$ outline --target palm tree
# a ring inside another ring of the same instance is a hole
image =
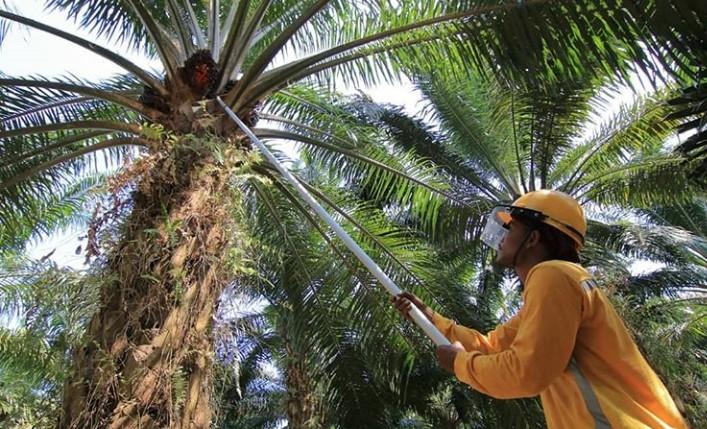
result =
[[[606,234],[607,244],[618,250],[663,262],[663,266],[649,273],[620,273],[615,277],[612,287],[617,292],[612,296],[647,358],[651,362],[676,398],[680,408],[695,427],[706,419],[704,403],[705,387],[705,330],[707,326],[707,237],[705,227],[707,220],[707,207],[704,195],[700,193],[692,202],[654,207],[648,210],[642,210],[642,215],[652,226],[641,231],[625,225]],[[689,253],[682,252],[685,243],[689,243]]]
[[[350,222],[363,234],[358,240],[364,242],[377,235],[359,219],[376,220],[375,209],[400,228],[412,232],[411,227],[422,229],[438,248],[427,248],[422,255],[397,260],[423,261],[424,256],[445,262],[447,273],[427,271],[401,283],[439,301],[437,305],[465,323],[486,330],[495,324],[504,298],[491,286],[502,278],[494,275],[480,276],[489,287],[469,290],[447,286],[469,284],[479,273],[470,259],[486,260],[475,241],[481,214],[498,200],[509,202],[532,185],[522,182],[520,177],[540,176],[533,183],[548,185],[577,181],[569,189],[576,194],[589,191],[586,201],[638,214],[638,208],[689,199],[695,193],[678,167],[684,161],[661,148],[673,125],[664,121],[665,106],[649,98],[623,108],[582,142],[581,135],[593,104],[591,94],[597,90],[581,88],[545,98],[536,90],[528,96],[514,96],[488,82],[468,78],[460,83],[437,79],[422,81],[419,86],[429,97],[428,111],[433,112],[441,130],[435,132],[399,111],[370,103],[366,100],[317,99],[315,94],[301,93],[299,97],[316,107],[317,115],[308,112],[308,121],[318,124],[316,129],[291,119],[276,133],[295,141],[325,140],[323,129],[329,124],[329,142],[314,143],[303,152],[304,159],[316,160],[316,167],[337,184],[353,191],[356,196],[368,200],[366,216],[340,214],[343,222]],[[373,157],[377,147],[387,147],[399,160],[407,158],[395,145],[434,162],[455,188],[447,189],[436,219],[414,210],[415,196],[399,199],[396,187],[384,182],[368,182],[357,168],[343,168],[343,156],[321,154],[328,144],[345,145],[343,138],[334,138],[338,129],[354,130],[371,122],[388,133],[372,135],[385,143],[371,146],[362,136],[356,149]],[[676,269],[695,268],[684,245],[694,250],[704,246],[701,238],[677,234],[674,225],[664,228],[636,223],[609,223],[606,214],[592,223],[588,261],[608,275],[630,277],[625,256],[663,260]],[[449,402],[449,386],[430,382],[431,373],[426,374],[428,391],[412,393],[412,386],[405,396],[424,398],[428,409],[432,395],[439,395],[449,412],[457,401]],[[466,405],[456,409],[463,415],[475,409],[484,409],[487,423],[494,425],[492,416],[502,405],[461,393]],[[312,301],[307,307],[315,313],[289,320],[318,319],[316,332],[331,330],[332,319],[321,318],[330,310]],[[640,288],[643,293],[658,295],[671,290],[686,290],[684,280],[673,275],[662,290]],[[287,283],[273,288],[273,293],[283,294],[293,282],[289,275],[279,275],[271,281]],[[423,406],[407,405],[416,418],[435,419]],[[626,295],[636,297],[640,277],[627,278]],[[633,190],[631,183],[641,180],[670,184]],[[307,299],[290,295],[284,308],[300,308]],[[282,231],[297,231],[296,223],[270,227]],[[508,190],[492,188],[497,183],[515,183],[518,187]],[[293,238],[277,237],[280,242],[306,242],[306,238]],[[368,249],[379,260],[386,260],[386,255],[377,255],[384,247]],[[308,325],[292,338],[305,337],[314,324]],[[330,196],[336,192],[319,183],[313,191],[323,190]],[[331,341],[320,347],[303,346],[301,350],[326,350]],[[316,297],[326,297],[327,288],[316,286]],[[466,304],[468,295],[476,295],[477,307]],[[498,178],[499,170],[510,172],[511,179]],[[505,421],[501,426],[529,424],[529,420],[514,423]],[[506,144],[517,135],[519,148]],[[617,199],[627,189],[633,191],[627,199]],[[475,151],[476,156],[460,155],[461,150]],[[482,209],[470,207],[464,202],[475,201]],[[333,208],[347,206],[338,201],[329,203]],[[267,223],[276,216],[257,216]],[[428,284],[432,291],[420,289],[420,283]],[[385,341],[372,349],[385,350]],[[319,370],[310,362],[310,375]],[[257,236],[270,237],[274,234],[258,232]],[[345,415],[346,408],[330,414]],[[626,173],[616,174],[618,164]],[[474,161],[490,164],[479,168]],[[423,249],[422,242],[409,247]],[[368,405],[370,417],[376,407]],[[497,171],[488,166],[497,161]],[[327,280],[323,285],[341,283]],[[310,242],[308,250],[319,246]],[[368,425],[359,420],[354,426]],[[274,214],[274,201],[268,205]],[[311,279],[299,287],[313,284]],[[508,125],[517,118],[520,124]],[[464,417],[454,424],[463,425]],[[375,397],[382,403],[380,391]],[[275,242],[264,247],[273,249]],[[326,379],[323,374],[313,379]],[[507,315],[513,308],[503,309]]]
[[[72,348],[80,345],[86,322],[96,309],[98,301],[98,283],[91,283],[93,279],[68,268],[58,268],[51,262],[30,261],[21,256],[4,254],[0,260],[0,311],[3,315],[3,326],[0,331],[0,421],[4,427],[27,428],[48,428],[55,424],[61,405],[60,401],[62,385],[70,365],[69,352]]]
[[[346,2],[210,2],[198,5],[173,1],[145,3],[131,0],[116,7],[113,2],[48,2],[82,17],[84,26],[97,25],[98,34],[127,40],[135,47],[155,50],[165,69],[162,79],[142,69],[109,50],[62,31],[5,11],[1,17],[43,30],[92,50],[126,69],[130,74],[97,85],[71,78],[62,80],[3,78],[3,152],[11,156],[3,174],[3,220],[11,237],[50,204],[44,195],[74,186],[74,176],[86,170],[97,151],[108,152],[114,163],[133,153],[127,148],[140,147],[145,155],[107,185],[113,200],[108,209],[97,210],[89,235],[89,255],[99,255],[99,237],[115,243],[103,258],[110,279],[102,287],[101,308],[89,325],[87,346],[76,351],[74,376],[66,383],[62,427],[91,427],[117,425],[208,425],[212,413],[210,405],[211,353],[210,328],[214,305],[230,277],[227,249],[239,246],[238,224],[234,218],[241,197],[231,178],[260,162],[249,154],[249,144],[214,107],[214,95],[218,94],[251,126],[257,121],[257,106],[270,95],[294,81],[319,76],[342,65],[385,66],[391,49],[429,42],[431,30],[443,32],[431,39],[444,39],[450,25],[475,11],[452,7],[431,9],[409,4],[410,12],[403,16],[385,5],[354,8]],[[182,402],[172,403],[175,374],[182,374],[188,392]],[[291,61],[279,64],[290,48],[300,53]],[[307,55],[312,47],[320,52]]]
[[[432,74],[423,74],[416,83],[426,100],[425,121],[409,117],[398,108],[379,106],[362,99],[351,107],[362,112],[364,122],[372,122],[386,128],[392,141],[414,154],[431,160],[453,180],[456,188],[452,195],[459,201],[484,200],[486,207],[498,201],[511,201],[526,192],[540,188],[555,188],[573,195],[582,203],[593,203],[591,207],[612,206],[638,210],[650,208],[660,204],[685,203],[699,190],[679,167],[684,158],[666,152],[663,146],[676,124],[664,119],[668,109],[662,101],[669,93],[665,91],[638,98],[598,124],[591,115],[593,110],[606,111],[619,89],[610,87],[600,94],[601,82],[572,83],[554,90],[510,88],[470,76],[460,79],[448,78],[440,65]]]
[[[479,427],[542,427],[542,416],[536,403],[499,403],[456,385],[438,368],[420,335],[393,313],[369,274],[351,267],[353,261],[318,230],[322,228],[314,218],[303,224],[291,201],[268,191],[259,201],[270,201],[254,208],[271,214],[278,210],[279,216],[253,216],[255,236],[260,237],[257,277],[241,280],[237,287],[241,293],[257,293],[267,299],[267,307],[261,315],[232,321],[234,330],[242,336],[237,349],[243,352],[237,360],[240,374],[238,399],[228,396],[242,414],[231,413],[224,422],[224,427],[242,427],[259,415],[259,424],[273,424],[287,416],[288,426],[299,428],[323,427],[352,428],[408,427],[414,421],[450,428]],[[308,169],[309,182],[328,195],[332,207],[337,207],[336,217],[401,286],[433,299],[425,285],[438,283],[443,279],[462,295],[459,281],[452,270],[439,270],[439,255],[416,237],[417,233],[409,228],[396,226],[385,220],[385,210],[358,200],[353,192],[338,189],[345,175],[326,179]],[[258,368],[264,362],[276,366],[281,374],[276,383],[265,382]],[[340,112],[336,124],[354,119]],[[322,106],[333,106],[332,102],[321,102]],[[261,404],[269,404],[266,412]]]
[[[507,89],[469,75],[462,80],[423,73],[417,84],[426,99],[427,122],[407,115],[399,108],[376,105],[362,98],[350,106],[366,122],[372,122],[387,130],[392,142],[428,159],[445,171],[456,189],[448,191],[458,200],[480,202],[486,209],[499,201],[509,203],[522,193],[542,187],[560,189],[575,196],[589,208],[590,224],[584,262],[598,271],[646,347],[648,356],[664,375],[675,396],[682,399],[689,419],[701,421],[699,382],[693,378],[703,356],[690,353],[704,329],[707,242],[704,233],[704,194],[690,178],[690,169],[682,169],[686,158],[671,153],[664,144],[676,125],[665,119],[669,108],[662,100],[672,95],[668,91],[637,99],[586,132],[592,110],[607,105],[607,95],[596,97],[598,85],[587,85],[554,91]],[[455,209],[436,222],[437,233],[427,227],[428,237],[450,255],[460,255],[483,271],[488,257],[478,248],[479,212]],[[500,314],[508,316],[519,296],[498,296],[503,277],[491,274],[481,277],[476,306],[451,308],[453,317],[461,320],[500,299],[511,299],[510,308],[495,307]],[[628,268],[635,259],[662,263],[664,267],[647,274],[632,274]],[[674,369],[680,359],[690,363],[692,370],[678,371]],[[466,322],[481,329],[490,327],[477,318]],[[661,329],[676,331],[671,337],[660,336]],[[648,311],[663,307],[664,311],[647,318]],[[681,345],[669,353],[668,339]]]
[[[77,206],[65,203],[99,182],[108,196],[96,209],[88,233],[88,253],[105,268],[99,309],[88,326],[88,344],[76,350],[74,370],[65,387],[61,427],[207,426],[212,419],[211,388],[213,352],[210,337],[214,308],[226,284],[243,269],[239,248],[245,245],[243,199],[261,180],[274,182],[278,192],[289,192],[216,106],[214,96],[219,95],[250,126],[277,110],[299,116],[311,106],[298,105],[297,94],[286,90],[296,81],[331,83],[336,75],[353,84],[393,77],[412,61],[448,57],[468,65],[491,65],[503,77],[534,76],[531,80],[553,82],[558,77],[576,77],[601,65],[626,75],[632,59],[645,68],[656,68],[642,50],[646,45],[659,60],[681,65],[681,56],[695,55],[656,36],[667,32],[639,9],[627,12],[613,5],[595,9],[594,2],[574,2],[570,8],[561,1],[539,0],[509,4],[448,2],[432,5],[421,1],[386,2],[306,1],[225,1],[193,2],[181,0],[126,1],[49,0],[46,5],[64,10],[94,32],[160,58],[162,76],[143,69],[107,48],[3,9],[0,18],[45,31],[97,53],[126,70],[127,74],[98,84],[72,77],[56,79],[0,77],[2,130],[1,207],[3,245],[19,246],[42,227],[60,226],[62,217]],[[373,176],[368,185],[403,200],[415,195],[417,204],[427,200],[420,195],[449,196],[409,173],[411,162],[404,158],[392,167],[357,152],[356,145],[342,149],[320,141],[319,147],[355,160],[352,167]],[[87,184],[89,174],[105,167],[95,162],[98,154],[105,154],[110,165],[130,164],[118,176]],[[414,205],[416,212],[434,220],[440,203]],[[279,128],[258,130],[265,138],[288,138]],[[515,37],[519,22],[531,38]],[[184,397],[175,402],[175,389],[186,385]],[[390,183],[406,183],[401,192],[392,192]],[[286,115],[272,119],[281,124],[293,119]],[[583,25],[587,17],[597,17],[592,26]],[[691,30],[687,25],[666,31]],[[57,214],[44,222],[44,213]]]

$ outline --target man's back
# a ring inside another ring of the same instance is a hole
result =
[[[532,288],[535,282],[552,280],[559,287],[581,288],[583,300],[580,326],[577,332],[572,362],[567,370],[541,394],[544,410],[550,427],[595,427],[595,419],[601,422],[602,416],[615,428],[668,427],[682,428],[686,426],[666,388],[643,357],[623,322],[606,296],[599,288],[586,270],[580,265],[562,261],[548,261],[537,265],[528,275],[526,289]],[[568,413],[569,398],[580,395],[585,406]],[[594,411],[595,417],[587,414],[588,409]]]

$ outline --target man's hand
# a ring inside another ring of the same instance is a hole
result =
[[[454,363],[457,353],[465,352],[465,350],[460,342],[456,341],[452,345],[446,346],[441,346],[437,347],[436,351],[436,355],[439,365],[443,368],[450,372],[454,373]]]
[[[391,300],[396,309],[407,319],[411,320],[409,313],[412,306],[413,305],[417,306],[426,317],[432,322],[433,311],[421,300],[415,295],[409,292],[403,292],[398,295],[393,297]]]

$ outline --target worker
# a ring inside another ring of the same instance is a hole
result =
[[[481,239],[496,251],[496,264],[514,269],[523,287],[523,305],[515,316],[486,335],[459,325],[433,311],[413,294],[405,292],[392,299],[396,307],[406,318],[412,305],[416,305],[453,345],[437,347],[436,354],[439,364],[463,382],[483,393],[496,398],[505,399],[540,396],[548,428],[683,428],[687,427],[667,389],[643,357],[619,315],[593,278],[579,263],[579,251],[583,248],[587,227],[584,213],[578,202],[568,195],[558,191],[540,190],[524,194],[509,206],[497,206],[490,215]]]

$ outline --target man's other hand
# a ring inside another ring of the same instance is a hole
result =
[[[448,346],[438,346],[436,350],[436,355],[439,365],[443,368],[452,373],[454,373],[454,363],[457,353],[465,352],[465,350],[460,342],[457,341],[452,344]]]

